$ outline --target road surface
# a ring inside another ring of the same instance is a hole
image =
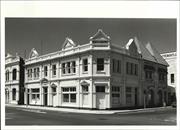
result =
[[[139,112],[127,113],[104,114],[94,114],[74,113],[67,112],[53,111],[43,110],[12,107],[7,107],[6,105],[6,119],[5,121],[6,125],[176,125],[176,109],[174,108],[170,108],[154,111]]]

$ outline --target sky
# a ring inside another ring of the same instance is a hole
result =
[[[66,37],[68,37],[78,44],[86,44],[89,42],[89,38],[95,34],[100,28],[111,38],[111,42],[118,45],[123,47],[128,42],[130,38],[137,37],[143,44],[147,44],[149,42],[161,53],[176,51],[176,19],[140,19],[110,18],[52,18],[5,18],[5,52],[14,55],[17,53],[22,57],[28,58],[30,52],[32,48],[35,48],[38,52],[41,55],[61,50],[62,45],[64,42]]]

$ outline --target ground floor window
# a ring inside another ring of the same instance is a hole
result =
[[[76,87],[64,87],[62,88],[63,98],[63,102],[70,103],[76,103],[76,94],[77,96],[76,91]]]
[[[96,86],[96,92],[105,92],[105,86]]]
[[[31,89],[31,95],[32,93],[31,98],[31,99],[36,101],[40,99],[40,89],[38,88],[34,88],[36,89]]]
[[[132,88],[131,87],[127,87],[126,90],[126,104],[131,104],[132,102]]]
[[[119,104],[120,102],[120,86],[112,86],[112,103],[115,104]]]
[[[63,102],[69,102],[69,94],[63,94]]]
[[[120,103],[120,94],[116,93],[113,93],[112,96],[112,103],[115,104],[116,104]]]
[[[76,102],[76,94],[70,94],[70,102]]]

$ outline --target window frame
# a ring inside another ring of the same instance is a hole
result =
[[[15,67],[12,72],[12,80],[17,80],[17,69]]]
[[[105,59],[104,58],[97,58],[96,64],[97,63],[96,66],[97,66],[97,70],[98,72],[104,71],[105,68]],[[102,63],[100,63],[100,61],[102,60]],[[98,63],[99,62],[99,63]]]
[[[44,77],[47,77],[48,75],[48,66],[46,66],[48,65],[44,66]]]
[[[53,77],[57,75],[57,66],[58,65],[54,64],[52,66],[52,75]]]
[[[106,91],[106,86],[102,85],[96,85],[96,93],[105,93]],[[102,92],[102,90],[103,90],[103,91]]]
[[[88,72],[88,58],[84,58],[82,61],[83,71],[84,72]],[[86,60],[86,64],[85,62]]]
[[[62,90],[62,97],[63,99],[62,98],[63,103],[77,103],[77,94],[76,87],[63,87],[61,88]],[[64,96],[67,95],[69,95],[67,97],[69,98],[65,100],[64,101]],[[73,100],[71,99],[72,95],[75,95],[75,99]],[[75,101],[74,102],[74,100],[75,100]]]
[[[175,74],[173,73],[170,74],[171,84],[175,83]]]

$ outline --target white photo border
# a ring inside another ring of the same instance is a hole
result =
[[[56,129],[75,129],[80,130],[89,129],[100,129],[107,130],[111,129],[130,130],[128,129],[135,130],[180,130],[179,115],[180,115],[179,108],[180,103],[179,102],[179,98],[180,90],[178,86],[180,77],[179,72],[180,61],[179,56],[179,21],[180,23],[179,16],[179,5],[180,5],[179,1],[1,1],[1,130],[9,129],[16,130],[25,130],[40,129],[44,130],[49,129],[49,130]],[[105,126],[106,125],[100,126],[27,126],[5,126],[5,98],[4,94],[5,78],[4,73],[5,75],[5,18],[10,17],[19,17],[30,18],[28,17],[35,18],[70,18],[68,17],[75,18],[118,18],[165,18],[169,19],[170,18],[177,19],[177,79],[177,126],[166,126],[168,125],[162,126],[138,126],[132,125],[128,126],[122,125],[124,126],[118,125],[109,126],[111,125]]]

